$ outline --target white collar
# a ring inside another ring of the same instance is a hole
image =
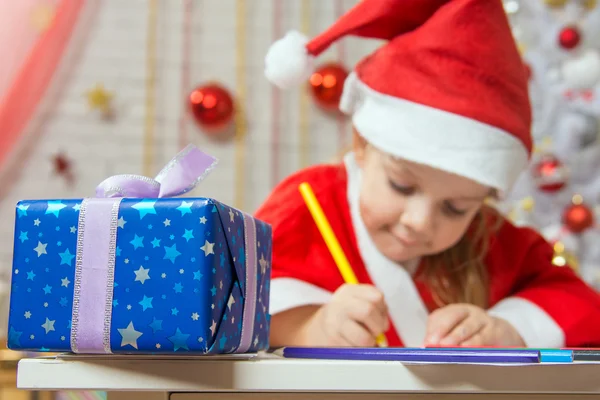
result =
[[[376,247],[367,231],[360,214],[359,201],[361,172],[355,160],[353,153],[349,153],[343,158],[347,170],[348,178],[347,196],[350,208],[351,217],[357,241],[358,249],[367,271],[374,285],[383,293],[388,307],[389,315],[398,334],[406,347],[419,347],[423,345],[425,337],[428,315],[428,311],[415,285],[411,275],[406,269],[384,256]],[[417,263],[412,267],[412,271],[416,270]]]
[[[373,260],[374,263],[387,265],[396,268],[404,268],[412,275],[416,272],[418,265],[418,260],[412,261],[402,264],[400,264],[388,258],[379,251],[368,233],[361,216],[359,204],[360,192],[360,185],[362,177],[362,172],[355,159],[354,152],[349,152],[344,157],[344,163],[346,167],[348,178],[348,185],[347,194],[353,226],[358,244],[359,250],[364,259]]]

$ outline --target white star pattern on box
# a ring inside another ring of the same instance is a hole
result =
[[[140,267],[137,271],[133,271],[136,277],[134,281],[138,281],[142,283],[143,285],[146,280],[151,279],[149,275],[150,268],[146,269],[142,266],[140,266]]]
[[[215,244],[213,243],[211,243],[207,240],[205,240],[205,244],[201,247],[201,250],[203,250],[205,254],[205,256],[208,256],[210,254],[214,254],[214,250],[213,249]]]
[[[37,247],[34,248],[34,250],[37,254],[38,258],[39,257],[43,254],[47,254],[46,249],[47,243],[44,244],[39,241]]]
[[[46,317],[45,323],[40,326],[45,329],[45,333],[47,334],[51,331],[53,331],[55,330],[54,326],[55,320],[50,320],[47,318]]]
[[[267,260],[264,258],[264,254],[262,253],[261,252],[261,257],[259,260],[259,264],[261,268],[262,274],[264,274],[266,273],[266,269],[268,264]]]
[[[235,304],[235,300],[233,296],[234,295],[230,295],[227,305],[229,309],[229,311],[231,311],[232,305]]]
[[[142,332],[136,331],[134,327],[133,322],[130,322],[126,329],[118,329],[118,332],[122,335],[121,347],[128,346],[126,345],[130,345],[134,348],[138,350],[137,339],[142,336]]]

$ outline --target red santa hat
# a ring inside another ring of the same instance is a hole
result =
[[[509,189],[527,164],[532,148],[530,131],[531,114],[526,73],[500,0],[362,0],[327,30],[310,41],[297,32],[291,32],[272,45],[265,59],[267,79],[283,89],[304,81],[310,75],[313,58],[321,53],[339,38],[348,35],[389,40],[386,44],[360,62],[346,80],[340,108],[351,115],[357,131],[374,146],[397,157],[428,165],[460,175],[497,189],[502,192]]]

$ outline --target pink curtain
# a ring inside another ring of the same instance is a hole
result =
[[[28,122],[33,116],[61,60],[84,4],[84,0],[10,0],[0,2],[0,170],[3,168],[8,156],[18,142]],[[46,27],[40,26],[45,20],[50,22]]]

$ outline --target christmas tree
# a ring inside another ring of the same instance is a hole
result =
[[[525,171],[513,189],[498,205],[517,225],[530,226],[538,230],[555,248],[554,264],[558,266],[570,265],[590,284],[600,290],[600,230],[597,222],[600,217],[600,88],[600,8],[595,0],[505,0],[504,5],[524,60],[524,67],[528,73],[533,111],[534,152],[529,170]]]

